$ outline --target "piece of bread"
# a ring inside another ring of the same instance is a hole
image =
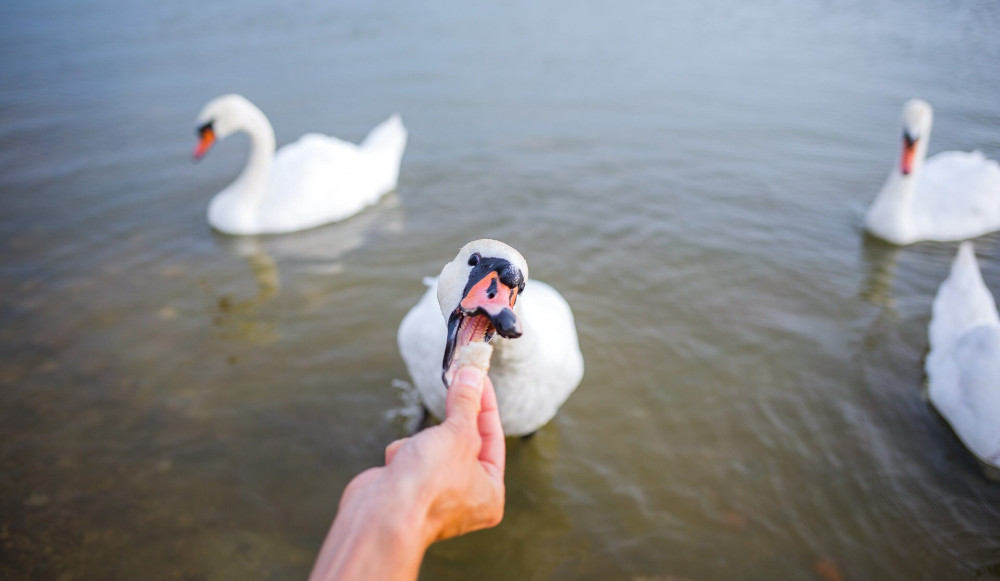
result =
[[[455,365],[456,369],[464,365],[471,365],[479,368],[485,373],[489,372],[491,358],[493,350],[493,346],[485,342],[475,341],[466,345],[459,350],[455,357]]]

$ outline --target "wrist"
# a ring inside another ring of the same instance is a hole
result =
[[[421,556],[432,543],[438,540],[440,525],[432,517],[433,495],[428,493],[427,489],[406,478],[396,479],[387,479],[384,483],[386,487],[369,498],[369,502],[375,502],[378,506],[369,507],[380,521],[380,527],[388,540],[399,543],[405,543],[418,550]]]
[[[395,490],[378,497],[374,496],[368,499],[370,511],[367,518],[372,524],[382,542],[402,552],[415,554],[419,558],[435,539],[436,535],[428,517],[428,504],[419,496],[418,491],[404,490]]]
[[[378,484],[363,491],[359,498],[349,498],[345,496],[342,506],[354,513],[355,526],[362,526],[381,541],[403,550],[417,549],[422,553],[434,540],[428,517],[428,502],[420,494],[419,490],[409,488],[403,483],[391,482],[383,478]]]
[[[356,487],[353,481],[342,497],[339,511],[324,547],[324,552],[329,549],[329,554],[321,554],[310,581],[380,579],[405,581],[416,580],[425,550],[434,539],[427,534],[426,509],[422,508],[417,494],[394,485],[385,478],[376,478]]]

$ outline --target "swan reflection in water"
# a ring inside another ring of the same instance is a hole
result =
[[[277,298],[282,289],[279,264],[286,269],[286,284],[307,303],[316,302],[326,289],[312,288],[307,284],[313,275],[330,276],[343,272],[342,258],[363,246],[374,237],[401,232],[403,228],[403,216],[399,196],[394,191],[384,197],[376,205],[345,221],[291,234],[271,236],[231,236],[213,232],[218,247],[245,260],[256,287],[255,293],[243,289],[235,291],[222,290],[222,282],[202,278],[199,285],[210,300],[208,311],[223,340],[256,344],[267,344],[279,339],[279,320],[262,312],[265,306]]]
[[[896,300],[893,294],[893,288],[901,247],[886,243],[865,232],[862,245],[862,258],[865,264],[866,275],[863,288],[859,291],[858,296],[869,303],[882,308],[884,314],[892,320],[898,319],[898,314],[896,310]]]
[[[213,326],[218,329],[221,338],[228,341],[261,344],[273,342],[277,337],[274,321],[260,318],[257,314],[258,308],[270,301],[277,295],[280,289],[280,277],[276,262],[265,250],[259,237],[224,237],[220,235],[215,239],[229,251],[245,259],[256,285],[256,294],[241,298],[241,293],[221,291],[210,280],[202,279],[200,285],[202,289],[211,299],[210,313],[212,313]]]

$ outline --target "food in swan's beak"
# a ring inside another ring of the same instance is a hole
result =
[[[445,381],[446,385],[450,385],[454,379],[455,374],[460,367],[470,365],[479,368],[485,374],[489,372],[493,346],[485,342],[474,341],[464,346],[458,350],[454,360],[454,364],[446,371]]]
[[[455,358],[457,352],[474,343],[488,343],[497,333],[506,338],[516,338],[522,334],[520,322],[512,309],[516,301],[518,292],[523,286],[523,278],[518,274],[512,277],[503,269],[492,269],[484,273],[474,271],[460,304],[450,316],[448,322],[447,337],[442,370],[442,378],[446,386],[450,384],[458,365]],[[510,282],[505,284],[504,279]]]
[[[203,157],[216,141],[214,130],[211,123],[208,123],[198,128],[199,142],[193,154],[195,161],[199,160]]]

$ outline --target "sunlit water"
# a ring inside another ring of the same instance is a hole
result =
[[[6,2],[0,20],[0,573],[4,579],[294,579],[306,576],[346,482],[406,429],[406,373],[395,344],[396,325],[422,292],[421,277],[435,273],[470,238],[499,237],[523,251],[535,276],[560,288],[575,309],[587,369],[583,382],[555,420],[530,441],[509,441],[508,510],[500,527],[434,546],[423,564],[425,579],[1000,579],[1000,490],[925,400],[922,369],[931,302],[957,246],[925,243],[897,250],[863,235],[862,214],[896,158],[899,106],[909,97],[922,96],[937,108],[931,152],[977,148],[1000,159],[1000,7],[990,0],[915,2],[736,1],[579,3],[357,2]],[[281,144],[314,130],[355,140],[393,111],[400,112],[411,133],[397,192],[348,222],[289,236],[235,239],[215,234],[205,224],[206,203],[240,170],[248,147],[243,137],[223,141],[200,165],[191,164],[196,113],[211,96],[234,91],[247,95],[269,115]],[[1000,295],[1000,235],[975,241],[987,284]]]

